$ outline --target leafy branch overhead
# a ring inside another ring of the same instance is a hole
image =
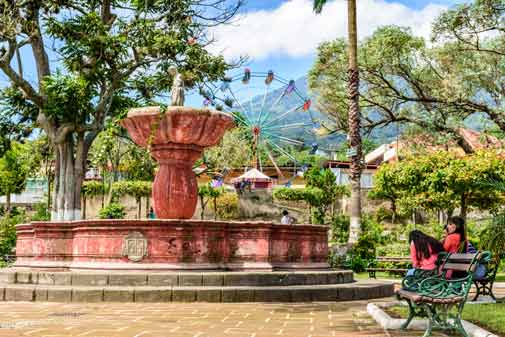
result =
[[[221,78],[230,66],[223,57],[210,54],[206,48],[213,41],[207,32],[210,27],[230,22],[242,5],[243,0],[155,0],[151,1],[131,0],[118,1],[50,0],[0,0],[0,72],[10,81],[10,87],[2,89],[0,105],[0,129],[11,135],[0,137],[0,146],[7,148],[11,141],[27,136],[36,125],[44,130],[55,149],[56,171],[55,196],[53,201],[54,211],[58,218],[74,219],[80,208],[79,197],[89,149],[95,138],[108,122],[124,115],[129,107],[145,104],[155,104],[163,100],[173,81],[167,71],[170,66],[176,66],[185,79],[186,87],[190,88],[204,81],[215,81]],[[36,69],[36,78],[26,72],[27,67]],[[33,58],[20,57],[31,53]]]
[[[494,123],[505,132],[505,115],[502,99],[504,94],[503,75],[505,70],[500,52],[503,48],[503,31],[499,25],[494,31],[497,37],[481,38],[478,42],[479,49],[471,46],[471,41],[475,41],[478,35],[464,43],[456,39],[459,31],[448,26],[448,16],[463,26],[465,20],[457,21],[463,14],[471,16],[474,20],[478,20],[476,8],[485,4],[498,1],[492,1],[476,1],[474,5],[463,5],[443,14],[434,26],[435,38],[439,39],[436,44],[428,46],[423,38],[414,36],[410,29],[394,26],[387,26],[377,29],[372,36],[361,41],[360,46],[359,62],[361,79],[360,93],[363,116],[363,126],[368,132],[392,124],[411,125],[420,127],[427,131],[450,136],[468,153],[473,152],[473,148],[462,136],[459,131],[469,117],[481,113]],[[318,56],[309,76],[309,86],[319,96],[318,104],[334,118],[336,128],[345,130],[347,126],[346,74],[347,60],[346,49],[348,44],[340,39],[319,45]],[[504,19],[503,5],[501,9],[496,8],[491,14],[489,10],[480,12],[478,16],[492,17],[498,15]],[[460,8],[473,8],[471,13]],[[455,39],[447,39],[449,34]],[[481,22],[485,27],[489,24]]]

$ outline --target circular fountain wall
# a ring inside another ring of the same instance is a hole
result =
[[[266,222],[231,222],[188,220],[85,220],[66,222],[34,222],[17,227],[18,238],[16,251],[17,255],[16,267],[52,268],[74,270],[82,269],[105,270],[261,270],[284,269],[324,269],[329,267],[326,261],[328,252],[327,237],[327,227],[310,225],[283,225]]]

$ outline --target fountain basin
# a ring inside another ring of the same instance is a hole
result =
[[[201,155],[204,148],[217,145],[220,141],[227,129],[234,127],[233,117],[224,113],[208,109],[199,109],[184,107],[172,106],[163,110],[159,107],[150,107],[131,109],[126,119],[121,122],[122,126],[126,128],[132,139],[140,146],[150,149],[151,154],[158,162],[160,166],[153,184],[153,208],[158,218],[165,219],[189,219],[193,216],[197,202],[197,193],[198,189],[196,177],[192,169],[194,163]]]
[[[198,220],[83,220],[62,222],[34,222],[17,226],[16,267],[45,268],[52,268],[60,270],[80,270],[84,269],[99,270],[223,270],[325,269],[329,268],[327,261],[328,245],[327,240],[327,227],[314,225],[284,225],[267,222],[229,222]]]

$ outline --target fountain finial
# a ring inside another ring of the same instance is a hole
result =
[[[173,82],[171,90],[171,105],[174,106],[183,106],[185,98],[184,93],[184,81],[181,74],[180,74],[175,66],[171,66],[168,70],[169,74],[173,76]]]

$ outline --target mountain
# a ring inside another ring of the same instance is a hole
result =
[[[297,107],[303,106],[304,100],[312,97],[309,93],[307,77],[302,77],[295,81],[295,86],[299,95],[293,92],[289,95],[285,95],[275,104],[279,97],[281,97],[285,89],[285,86],[269,92],[266,96],[262,95],[257,95],[241,105],[248,111],[249,120],[256,121],[261,113],[263,119],[267,118],[271,120],[277,118],[287,111],[292,110]],[[329,117],[317,110],[316,104],[312,101],[310,112],[299,109],[288,114],[281,120],[276,122],[279,126],[288,125],[295,123],[306,123],[310,126],[297,130],[289,129],[282,131],[282,136],[297,139],[303,139],[306,144],[318,143],[320,148],[333,149],[337,148],[346,140],[346,135],[342,133],[323,136],[318,136],[314,133],[314,129],[319,128],[322,121],[324,125],[332,124],[327,122]],[[379,128],[373,131],[369,138],[376,143],[380,143],[389,142],[395,139],[400,130],[395,126],[390,125],[384,128]],[[263,105],[263,100],[265,100],[264,106],[266,111],[260,112]]]
[[[279,126],[302,122],[306,122],[313,125],[299,130],[286,130],[282,132],[283,136],[290,138],[303,139],[307,145],[317,142],[321,148],[336,148],[346,139],[346,134],[337,134],[321,137],[314,134],[313,129],[319,127],[318,123],[322,121],[327,121],[328,117],[323,113],[317,110],[317,105],[312,102],[310,113],[302,110],[298,110],[288,114],[282,121],[279,121]],[[287,111],[303,104],[303,98],[310,98],[307,77],[302,77],[294,82],[297,90],[302,98],[294,93],[285,96],[276,104],[274,104],[284,91],[285,87],[280,88],[272,91],[267,94],[266,98],[262,95],[256,95],[242,106],[250,106],[250,117],[253,121],[259,117],[263,100],[265,98],[265,107],[272,107],[270,116],[278,116]],[[371,141],[377,144],[389,143],[395,140],[405,129],[405,125],[387,125],[389,126],[374,129],[371,134],[366,136]],[[464,122],[465,127],[479,131],[491,123],[485,117],[479,114],[474,114]],[[379,118],[379,113],[373,111],[369,114],[372,119]],[[264,110],[262,119],[266,116]]]

